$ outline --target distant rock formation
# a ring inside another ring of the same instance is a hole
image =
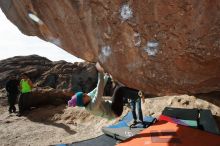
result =
[[[220,5],[220,0],[193,0],[175,1],[171,0],[167,1],[161,0],[133,0],[129,1],[111,0],[70,0],[60,1],[56,0],[52,1],[26,0],[0,0],[0,6],[3,11],[9,20],[13,23],[26,35],[35,36],[55,44],[72,54],[88,61],[94,62],[99,61],[103,66],[115,79],[128,86],[153,94],[160,95],[164,95],[180,93],[203,93],[220,90],[220,13],[219,9]],[[52,74],[46,77],[52,82],[58,78]],[[50,82],[45,82],[41,84],[50,84]],[[57,87],[63,85],[55,85]]]
[[[84,62],[74,63],[74,64],[63,61],[53,62],[43,57],[41,57],[36,55],[32,55],[30,56],[19,56],[3,60],[0,61],[0,89],[5,87],[5,84],[7,80],[7,77],[13,75],[19,75],[23,73],[26,73],[33,82],[35,86],[40,87],[47,87],[55,89],[66,89],[71,88],[73,92],[81,91],[85,92],[89,92],[90,91],[96,86],[97,80],[97,72],[95,67],[94,64],[92,64]]]

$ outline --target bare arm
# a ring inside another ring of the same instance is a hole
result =
[[[29,78],[28,81],[28,82],[31,88],[33,88],[34,87],[32,82]]]
[[[99,108],[100,105],[103,99],[102,98],[104,92],[104,88],[107,82],[109,76],[105,75],[104,76],[104,71],[103,69],[97,61],[96,66],[96,67],[99,72],[98,77],[98,81],[97,85],[95,89],[89,93],[88,94],[91,98],[95,108]]]
[[[97,96],[95,100],[96,107],[98,107],[102,100],[102,98],[104,90],[104,73],[99,73],[99,81],[97,87]]]
[[[100,64],[99,63],[98,61],[95,66],[96,66],[96,68],[98,71],[103,73],[104,71],[104,70]]]

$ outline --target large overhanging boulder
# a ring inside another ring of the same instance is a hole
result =
[[[153,94],[159,95],[163,95],[179,93],[201,93],[220,90],[220,0],[214,0],[130,0],[128,1],[122,0],[40,0],[0,0],[0,5],[7,18],[19,28],[25,35],[36,36],[53,43],[70,53],[81,58],[91,62],[99,61],[103,66],[105,70],[111,74],[117,80],[128,86]]]

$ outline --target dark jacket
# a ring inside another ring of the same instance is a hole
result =
[[[18,94],[19,92],[19,81],[16,79],[12,79],[8,81],[7,80],[6,87],[6,91],[10,94]]]

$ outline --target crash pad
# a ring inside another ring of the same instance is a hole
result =
[[[206,132],[202,131],[198,129],[188,127],[165,121],[159,121],[145,129],[138,134],[118,144],[117,146],[169,146],[220,146],[220,136]]]
[[[85,140],[77,142],[76,142],[69,144],[58,144],[54,146],[115,146],[117,142],[118,141],[104,134],[95,138]]]
[[[133,127],[131,128],[129,127],[131,124],[133,120],[133,117],[131,112],[130,112],[122,118],[119,122],[113,125],[111,125],[107,127],[103,127],[102,129],[103,133],[107,134],[107,135],[111,136],[116,139],[120,140],[124,140],[135,135],[145,128],[146,127],[150,126],[151,124],[155,122],[156,119],[152,117],[148,116],[146,116],[142,119],[144,119],[145,126],[144,128],[142,124],[137,124]]]
[[[212,115],[211,111],[206,109],[201,109],[200,111],[200,115],[198,123],[199,123],[199,128],[203,129],[202,130],[216,134],[218,134],[219,136],[220,132],[220,131],[216,122],[215,121],[214,117]]]
[[[192,120],[197,121],[199,114],[199,110],[197,109],[191,109],[177,108],[169,107],[165,107],[165,108],[162,113],[162,115],[169,116],[167,117],[172,117],[178,119],[188,120]]]
[[[220,134],[220,131],[210,110],[206,109],[186,109],[180,108],[166,107],[163,111],[161,117],[160,115],[159,120],[163,120],[174,123],[182,125],[200,129],[208,132],[216,134]]]
[[[162,120],[174,123],[181,125],[193,127],[197,128],[198,124],[197,125],[197,121],[193,120],[184,120],[170,117],[162,115],[160,115],[159,120]]]

